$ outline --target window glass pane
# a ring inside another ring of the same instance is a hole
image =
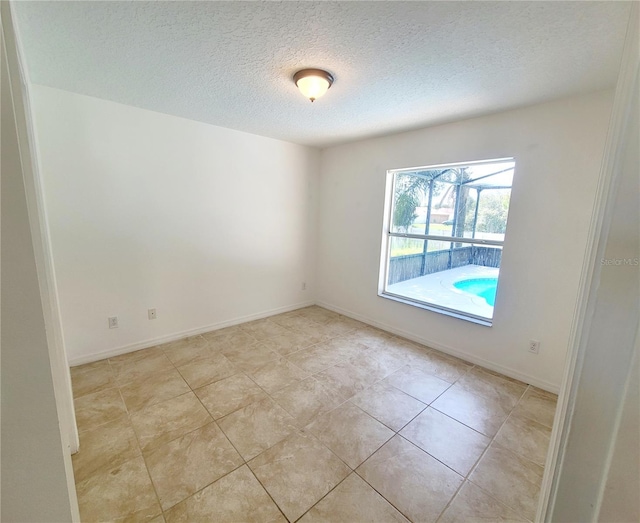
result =
[[[439,181],[434,181],[431,201],[430,214],[426,208],[424,213],[429,216],[429,225],[427,234],[469,238],[473,238],[473,226],[475,206],[477,195],[477,190],[463,185]]]
[[[515,166],[513,159],[400,171],[393,174],[392,193],[388,196],[392,201],[390,234],[398,233],[431,236],[424,239],[389,236],[387,253],[383,261],[386,265],[386,277],[384,293],[480,319],[492,320],[495,295],[507,222],[511,188]],[[501,242],[496,246],[473,243],[475,239]],[[437,237],[446,237],[454,240],[438,240]]]
[[[510,200],[510,189],[485,189],[480,192],[480,196],[478,208],[478,215],[475,238],[503,241],[507,223],[507,218]]]
[[[451,242],[446,242],[392,237],[390,243],[390,259],[387,284],[391,285],[398,282],[416,278],[437,270],[439,265],[446,269]]]
[[[502,251],[501,247],[491,247],[475,244],[467,244],[426,240],[419,240],[391,237],[386,292],[405,298],[486,319],[492,319]]]
[[[392,232],[407,233],[424,233],[425,213],[427,203],[429,180],[424,177],[406,173],[397,173],[394,178],[394,184],[392,222]]]

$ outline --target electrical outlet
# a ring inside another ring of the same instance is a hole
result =
[[[108,325],[110,329],[118,328],[118,317],[116,316],[112,317],[109,317],[108,320]]]
[[[303,291],[306,290],[306,282],[302,282],[301,287],[301,288]]]
[[[538,354],[540,349],[540,342],[536,340],[530,340],[529,343],[528,350],[529,352],[534,354]]]
[[[153,320],[157,318],[156,308],[152,308],[150,309],[148,309],[148,318],[149,320]]]

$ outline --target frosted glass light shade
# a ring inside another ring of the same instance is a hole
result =
[[[294,76],[294,81],[302,94],[312,102],[324,95],[331,86],[333,82],[333,78],[331,74],[323,70],[317,69],[306,69],[297,72]]]

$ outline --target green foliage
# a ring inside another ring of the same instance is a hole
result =
[[[465,223],[468,224],[467,227],[470,228],[473,226],[473,222],[475,214],[476,196],[476,191],[468,191],[466,205],[465,219]]]
[[[509,207],[510,191],[486,190],[482,192],[480,200],[480,205],[477,228],[478,232],[496,233],[500,233],[504,234],[506,229],[508,209]]]
[[[394,209],[393,226],[403,229],[407,232],[417,217],[416,208],[421,205],[427,205],[429,189],[432,184],[432,180],[455,178],[456,179],[463,175],[464,169],[429,170],[425,175],[418,175],[410,173],[397,173],[395,180]],[[436,182],[433,185],[433,197],[438,196],[447,184]],[[433,205],[437,208],[438,206],[434,199]]]
[[[414,194],[410,192],[401,192],[397,197],[395,202],[393,222],[395,226],[400,227],[407,231],[408,229],[417,217],[415,212],[416,208],[420,203]]]

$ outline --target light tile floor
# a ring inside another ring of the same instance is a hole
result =
[[[311,307],[77,367],[71,368],[81,449],[72,457],[82,521],[223,522],[400,522],[533,521],[556,404],[555,395],[392,335],[318,307]]]

